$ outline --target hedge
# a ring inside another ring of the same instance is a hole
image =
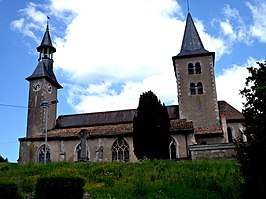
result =
[[[16,184],[14,183],[8,183],[0,182],[0,198],[3,199],[16,199],[20,198],[18,191],[18,188]]]
[[[37,182],[35,190],[35,199],[59,199],[57,198],[64,199],[70,199],[68,198],[75,199],[82,199],[84,191],[83,188],[85,184],[85,180],[81,178],[77,177],[58,177],[52,176],[54,177],[42,177],[37,180]]]

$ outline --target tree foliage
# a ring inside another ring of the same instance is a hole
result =
[[[150,159],[169,159],[169,150],[170,128],[170,122],[166,106],[160,102],[157,97],[151,90],[140,95],[138,108],[137,109],[137,116],[134,117],[133,122],[133,130],[134,134],[133,136],[134,152],[138,159],[142,159],[142,158],[146,157]]]
[[[242,170],[246,180],[243,189],[244,196],[247,198],[264,198],[266,191],[266,62],[262,63],[258,62],[257,63],[259,67],[249,67],[248,69],[250,76],[246,80],[246,85],[244,89],[240,91],[241,95],[247,100],[244,104],[243,114],[245,118],[245,129],[244,133],[247,138],[247,142],[240,140],[236,141],[237,157],[241,165]]]
[[[3,158],[0,154],[0,162],[8,162],[8,159],[7,158]]]

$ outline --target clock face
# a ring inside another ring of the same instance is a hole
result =
[[[47,89],[48,93],[52,93],[52,87],[49,83],[47,86]]]
[[[32,86],[33,91],[37,92],[38,91],[41,89],[41,83],[39,82],[35,82]]]

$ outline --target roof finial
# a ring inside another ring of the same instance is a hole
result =
[[[49,30],[49,21],[50,17],[48,15],[47,18],[47,26],[46,30]]]
[[[187,2],[188,14],[190,11],[189,0],[187,0]]]

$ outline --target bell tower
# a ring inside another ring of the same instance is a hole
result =
[[[214,69],[214,65],[215,53],[205,50],[190,13],[188,12],[184,34],[181,49],[179,54],[172,57],[173,64],[177,81],[178,98],[179,106],[179,114],[181,119],[185,118],[193,121],[194,128],[218,126],[220,122],[215,82]]]
[[[28,106],[27,129],[27,137],[34,134],[41,133],[45,133],[46,116],[46,112],[41,105],[44,102],[48,102],[48,117],[48,125],[47,129],[49,130],[54,128],[55,126],[57,107],[56,103],[52,104],[57,100],[57,90],[63,87],[59,84],[53,71],[53,55],[56,51],[56,47],[53,47],[49,31],[49,25],[47,22],[47,27],[41,43],[37,50],[39,52],[39,56],[38,63],[33,73],[25,79],[29,82],[29,93]]]

